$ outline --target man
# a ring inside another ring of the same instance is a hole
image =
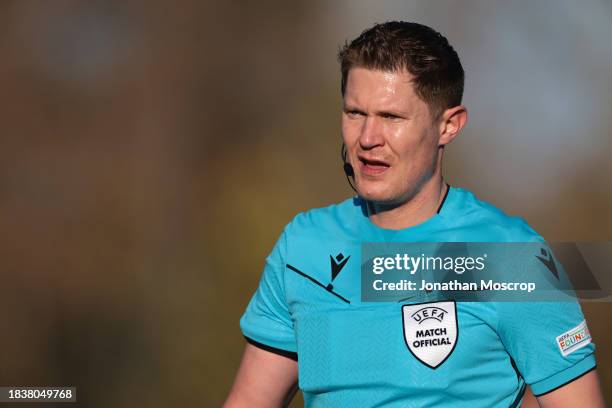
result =
[[[530,242],[543,240],[521,219],[510,217],[466,191],[446,185],[441,172],[444,147],[456,137],[467,121],[467,110],[461,103],[465,75],[456,53],[443,36],[428,27],[414,23],[390,22],[372,27],[340,51],[343,101],[342,130],[345,147],[345,171],[352,180],[359,196],[334,206],[302,213],[288,224],[269,257],[258,289],[240,322],[248,344],[226,407],[279,407],[291,399],[298,381],[307,407],[519,407],[528,383],[543,407],[604,407],[595,369],[594,348],[577,302],[549,303],[444,302],[433,306],[456,317],[449,323],[459,334],[441,360],[420,359],[409,350],[404,338],[403,307],[412,307],[410,302],[369,303],[360,301],[359,249],[362,242]],[[579,348],[560,349],[555,338],[577,327],[583,327],[588,336]],[[434,343],[422,343],[432,348],[425,353],[437,353]]]

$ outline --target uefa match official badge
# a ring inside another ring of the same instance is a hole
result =
[[[458,339],[458,328],[456,306],[455,301],[443,301],[406,305],[402,306],[402,314],[404,337],[408,349],[420,362],[433,369],[441,365],[452,354]]]

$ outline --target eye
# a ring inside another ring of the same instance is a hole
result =
[[[383,118],[393,120],[402,119],[401,117],[392,113],[382,113],[380,116]]]
[[[354,119],[359,118],[364,116],[366,115],[362,112],[357,110],[346,110],[345,113],[349,118]]]

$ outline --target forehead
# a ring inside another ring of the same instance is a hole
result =
[[[406,71],[382,71],[359,67],[355,67],[349,71],[347,81],[344,97],[345,104],[366,105],[375,105],[380,108],[385,107],[394,108],[423,107],[425,104],[417,95],[414,89],[413,80],[413,76]]]

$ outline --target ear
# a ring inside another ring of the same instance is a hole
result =
[[[439,124],[439,146],[443,146],[448,144],[454,140],[454,139],[465,125],[467,121],[468,115],[466,107],[462,105],[460,105],[447,109],[442,113]]]

